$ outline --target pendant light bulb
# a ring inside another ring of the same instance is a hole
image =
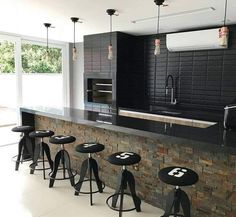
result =
[[[155,46],[154,55],[160,55],[160,43],[161,43],[160,39],[155,39]]]
[[[50,57],[49,52],[49,50],[47,48],[45,55],[45,59],[47,63],[49,60],[49,55]]]
[[[71,17],[71,19],[74,25],[73,34],[74,32],[73,37],[74,37],[73,41],[72,56],[73,61],[76,61],[77,59],[77,50],[75,44],[75,25],[79,20],[79,18],[77,17]]]
[[[228,47],[229,30],[230,29],[226,26],[227,12],[227,0],[225,0],[225,8],[224,19],[224,23],[223,28],[222,26],[219,30],[219,45],[226,48]]]
[[[158,6],[157,15],[157,22],[156,37],[154,43],[155,46],[154,53],[155,56],[160,55],[161,51],[160,47],[161,43],[161,41],[158,36],[159,35],[160,23],[160,6],[163,5],[163,4],[165,0],[154,0],[155,4]]]
[[[113,58],[113,50],[112,45],[111,43],[108,47],[108,60],[112,60]]]
[[[76,47],[73,47],[72,50],[72,57],[73,61],[76,61],[77,59],[77,51]]]
[[[114,9],[107,9],[106,13],[107,11],[107,13],[110,17],[110,42],[108,48],[108,60],[112,60],[113,58],[113,54],[112,39],[112,16],[115,14],[116,10]]]

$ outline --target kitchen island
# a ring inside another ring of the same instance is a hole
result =
[[[37,107],[33,108],[28,107],[26,108],[21,108],[22,120],[22,124],[35,125],[36,129],[48,129],[52,130],[57,134],[69,134],[75,136],[77,139],[75,143],[66,147],[71,156],[73,168],[78,170],[85,157],[74,152],[75,145],[85,142],[97,141],[105,145],[105,150],[94,156],[99,162],[101,178],[105,181],[107,185],[114,188],[116,185],[117,175],[119,168],[114,167],[106,161],[107,156],[116,151],[131,151],[136,152],[141,155],[142,159],[139,165],[136,165],[130,169],[134,174],[136,180],[138,193],[142,199],[152,204],[161,208],[165,207],[165,197],[172,187],[161,183],[157,175],[160,169],[167,166],[185,166],[191,168],[199,174],[199,180],[197,184],[193,186],[184,188],[190,198],[192,205],[192,216],[212,217],[225,216],[235,216],[236,208],[236,133],[232,131],[224,131],[221,119],[207,127],[199,127],[170,122],[142,119],[138,117],[130,117],[122,115],[110,114],[67,108],[56,109],[52,108]],[[51,145],[51,149],[54,155],[58,147]]]

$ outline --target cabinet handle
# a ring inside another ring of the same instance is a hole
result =
[[[112,91],[104,90],[97,90],[97,92],[106,93],[112,93]]]
[[[99,86],[112,86],[112,84],[106,83],[97,83],[94,85]]]

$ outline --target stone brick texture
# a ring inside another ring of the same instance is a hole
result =
[[[169,166],[181,166],[190,168],[197,172],[199,176],[199,181],[195,185],[181,188],[189,195],[191,203],[191,211],[193,217],[236,217],[236,156],[220,152],[207,151],[195,148],[189,144],[175,144],[173,139],[169,142],[156,139],[155,140],[141,136],[136,136],[118,132],[93,127],[45,117],[36,115],[35,118],[35,125],[36,129],[48,129],[53,130],[55,134],[72,135],[76,137],[76,142],[64,146],[69,153],[71,158],[73,168],[79,172],[82,161],[87,158],[87,154],[77,153],[74,151],[77,144],[88,142],[98,142],[105,145],[105,150],[99,153],[93,155],[99,165],[99,171],[101,179],[105,182],[108,187],[116,188],[117,178],[121,168],[118,166],[114,166],[107,162],[107,156],[118,151],[132,151],[138,153],[142,159],[138,165],[131,166],[128,168],[134,175],[136,182],[136,190],[141,199],[153,205],[163,209],[165,208],[165,200],[168,193],[174,187],[163,183],[158,178],[158,171],[162,168]],[[50,143],[52,155],[53,157],[60,147]]]

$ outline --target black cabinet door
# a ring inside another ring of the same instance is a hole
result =
[[[93,50],[92,45],[92,37],[89,35],[84,37],[84,72],[87,73],[92,73],[92,48]]]
[[[84,36],[84,67],[85,73],[100,73],[101,71],[101,43],[100,38],[101,38],[99,34],[95,34],[97,35],[90,35]]]
[[[106,34],[102,34],[101,41],[101,72],[104,73],[110,73],[110,60],[108,60],[108,47],[110,42],[109,35],[109,34],[104,33]]]
[[[108,60],[108,47],[110,43],[110,34],[108,33],[104,33],[100,34],[90,35],[84,36],[84,65],[85,73],[93,73],[97,74],[99,73],[104,74],[108,74],[116,72],[117,66],[116,61],[117,63],[117,48],[116,33],[112,33],[113,56],[113,61]]]
[[[101,36],[100,34],[96,34],[96,35],[91,36],[92,44],[92,73],[100,73],[101,71]]]

